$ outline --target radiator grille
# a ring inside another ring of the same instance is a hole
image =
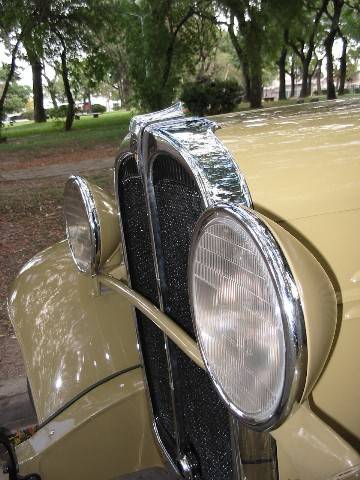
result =
[[[228,411],[218,396],[207,373],[193,363],[177,346],[167,339],[168,357],[165,347],[165,338],[162,332],[140,312],[136,311],[139,338],[158,436],[174,463],[178,463],[178,455],[190,452],[198,463],[201,479],[206,480],[232,479],[232,460],[230,428]],[[195,338],[188,297],[187,264],[192,233],[195,225],[204,208],[203,200],[192,175],[172,158],[164,155],[159,155],[154,162],[152,172],[152,183],[154,198],[151,220],[154,228],[158,233],[155,237],[158,266],[162,280],[160,284],[163,310],[191,336]],[[142,180],[133,156],[121,163],[118,174],[119,200],[129,270],[132,287],[159,307],[160,303],[154,260],[155,256],[150,233],[148,209]]]

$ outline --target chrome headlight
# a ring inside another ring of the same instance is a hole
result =
[[[64,211],[65,215],[67,236],[71,252],[74,260],[78,268],[81,272],[95,274],[100,261],[101,249],[100,224],[97,213],[94,199],[89,185],[87,181],[81,177],[72,175],[66,183],[64,193]]]
[[[190,283],[190,294],[198,340],[205,364],[217,389],[230,408],[249,426],[261,430],[273,428],[280,423],[304,388],[304,380],[306,369],[305,333],[303,312],[297,287],[285,257],[270,230],[252,211],[242,208],[231,210],[225,206],[208,210],[198,222],[194,235],[189,267]]]

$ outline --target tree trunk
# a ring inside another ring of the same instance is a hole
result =
[[[299,98],[304,98],[308,96],[308,87],[309,67],[309,63],[310,63],[307,58],[303,58],[302,61],[302,80],[300,93]]]
[[[292,57],[291,68],[290,72],[291,84],[290,97],[294,97],[295,95],[295,64],[294,57]]]
[[[35,59],[31,64],[32,69],[33,85],[33,91],[34,113],[34,121],[37,123],[46,122],[46,113],[44,107],[43,89],[42,78],[42,66],[41,62],[39,58],[35,58]]]
[[[334,83],[333,70],[333,56],[332,51],[335,35],[331,35],[329,34],[326,39],[324,43],[327,60],[327,99],[336,99],[336,92]]]
[[[318,28],[321,18],[323,14],[326,10],[330,0],[322,0],[320,7],[317,11],[310,28],[310,36],[306,39],[301,39],[296,42],[289,42],[289,44],[293,49],[295,54],[300,58],[302,65],[302,78],[301,89],[299,97],[304,99],[308,94],[308,82],[309,68],[313,55],[315,48],[315,39]],[[343,2],[345,0],[333,0],[333,2],[341,1]],[[307,49],[305,51],[305,45],[307,45]]]
[[[173,32],[166,52],[165,58],[165,62],[162,81],[162,89],[164,89],[170,77],[171,69],[175,50],[175,46],[178,33],[185,24],[195,13],[194,7],[190,6],[188,11],[180,21]],[[165,106],[161,104],[159,107]],[[162,99],[161,102],[162,103]]]
[[[278,63],[279,69],[279,94],[278,99],[281,100],[286,100],[286,64],[287,48],[284,46],[281,51],[281,52]]]
[[[260,22],[257,17],[256,9],[254,8],[251,15],[251,19],[249,29],[246,33],[246,37],[245,39],[248,56],[250,76],[250,108],[260,108],[262,105],[262,44],[261,46],[262,38],[262,30]]]
[[[52,103],[54,108],[57,109],[58,107],[57,99],[56,98],[56,94],[54,88],[52,88],[49,84],[48,89],[51,99]]]
[[[54,108],[57,109],[58,107],[56,96],[56,86],[55,88],[56,81],[56,77],[52,80],[47,76],[44,70],[43,71],[43,75],[46,81],[47,85],[47,89],[49,94]]]
[[[332,51],[335,38],[337,32],[338,34],[340,17],[342,8],[344,4],[344,0],[333,0],[334,11],[331,20],[331,27],[329,32],[324,42],[325,49],[327,60],[327,99],[336,99],[336,92],[334,83],[333,64],[333,56]]]
[[[12,52],[10,68],[6,79],[0,99],[0,137],[1,135],[1,128],[3,124],[4,114],[4,110],[5,102],[9,87],[12,80],[15,72],[16,62],[16,58],[20,44],[20,38],[15,45]]]
[[[228,32],[232,43],[235,50],[242,69],[242,71],[244,82],[244,88],[245,92],[244,99],[246,101],[250,101],[251,91],[251,87],[249,67],[248,61],[246,60],[245,53],[241,46],[237,37],[234,31],[234,16],[235,15],[231,14],[230,19],[230,23],[228,27]]]
[[[340,80],[338,92],[338,95],[343,95],[344,93],[346,79],[347,61],[347,40],[343,35],[342,37],[343,46],[342,49],[342,54],[340,58]]]
[[[317,90],[317,95],[320,95],[321,93],[321,70],[322,62],[320,59],[316,74]]]
[[[245,95],[244,100],[249,102],[250,101],[251,91],[251,86],[249,72],[249,68],[248,63],[244,61],[243,63],[242,61],[242,71],[244,79],[244,85]]]
[[[69,75],[67,63],[67,55],[65,47],[63,43],[63,50],[61,54],[61,60],[62,70],[61,70],[64,87],[65,92],[68,104],[67,114],[65,124],[65,130],[67,131],[71,130],[74,118],[75,112],[75,104],[71,90],[69,79]]]
[[[308,81],[307,94],[308,96],[311,95],[312,87],[312,82],[313,74],[310,74],[309,72],[308,77]]]

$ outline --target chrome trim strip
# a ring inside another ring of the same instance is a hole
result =
[[[92,255],[91,259],[90,270],[82,269],[78,263],[73,250],[69,236],[66,213],[65,211],[66,230],[67,238],[71,254],[76,265],[80,272],[90,274],[94,277],[97,273],[101,257],[101,229],[94,199],[87,180],[80,176],[74,175],[69,177],[65,185],[65,192],[67,184],[74,183],[78,188],[84,204],[90,228],[91,240],[91,251]]]
[[[245,207],[239,207],[232,205],[220,205],[206,210],[200,218],[195,229],[189,259],[189,277],[190,295],[192,299],[192,287],[191,274],[194,261],[194,254],[199,237],[204,228],[215,218],[229,217],[239,222],[248,232],[256,244],[264,259],[274,283],[282,310],[282,317],[286,350],[285,379],[281,399],[275,411],[265,420],[260,423],[254,418],[249,417],[233,404],[227,396],[211,372],[198,333],[197,335],[200,351],[208,372],[219,394],[228,406],[242,422],[251,428],[260,431],[268,431],[281,425],[300,401],[306,380],[307,352],[307,343],[304,316],[299,293],[289,265],[280,247],[272,233],[265,223],[257,216],[255,212]],[[195,320],[195,330],[197,328]]]

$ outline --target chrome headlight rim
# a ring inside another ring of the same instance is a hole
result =
[[[195,333],[201,354],[207,371],[218,393],[229,409],[248,427],[258,431],[268,431],[279,427],[299,403],[305,387],[307,370],[307,343],[304,314],[298,289],[295,279],[288,262],[279,244],[270,229],[255,212],[246,207],[238,207],[234,205],[224,205],[220,204],[206,209],[198,220],[194,230],[190,250],[188,266],[188,279],[190,302]],[[193,268],[197,245],[204,229],[214,220],[228,218],[240,223],[250,236],[261,254],[268,269],[276,291],[281,309],[281,314],[285,344],[285,374],[281,398],[275,411],[264,421],[260,422],[255,418],[246,414],[233,404],[214,375],[207,359],[198,329],[193,303]]]
[[[78,188],[84,206],[89,224],[90,230],[91,254],[89,268],[83,268],[76,256],[71,241],[71,236],[69,232],[67,217],[65,212],[66,231],[69,248],[75,264],[80,272],[95,276],[99,268],[101,257],[101,228],[94,198],[87,180],[80,176],[76,175],[71,175],[67,181],[65,187],[65,192],[68,184],[74,184]]]

